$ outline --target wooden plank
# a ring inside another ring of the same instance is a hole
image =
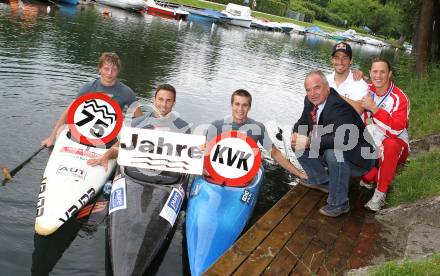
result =
[[[321,241],[317,240],[312,240],[312,241],[307,248],[303,255],[303,256],[293,270],[290,275],[311,275],[315,274],[319,270],[320,266],[325,258],[326,248],[326,244]]]
[[[368,265],[368,261],[372,255],[376,242],[376,241],[379,236],[380,226],[377,221],[369,220],[371,221],[365,221],[361,231],[360,238],[357,242],[353,250],[352,255],[349,260],[348,263],[349,268],[352,269],[357,268]]]
[[[331,249],[328,253],[324,263],[319,270],[318,275],[341,274],[348,268],[348,260],[352,253],[354,245],[359,238],[359,235],[361,231],[365,216],[365,211],[363,207],[362,193],[360,193],[359,186],[351,186],[350,193],[350,200],[351,210],[348,216],[341,216],[343,220],[339,221],[343,224],[340,233]]]
[[[315,205],[314,209],[310,213],[308,217],[304,221],[304,223],[299,226],[298,229],[292,236],[283,248],[266,269],[262,275],[288,275],[293,268],[300,259],[303,253],[316,234],[318,230],[312,225],[316,225],[316,221],[319,221],[320,217],[318,211],[321,206],[325,204],[326,196],[323,195],[319,203]]]
[[[204,275],[231,275],[237,268],[266,237],[297,204],[305,195],[309,189],[300,185],[293,188],[279,201],[258,221],[229,249],[225,253],[215,264],[204,273]]]
[[[313,237],[313,230],[309,228],[302,224],[286,245],[282,249],[279,253],[265,270],[263,275],[267,276],[272,275],[288,275],[292,269],[297,263],[301,258],[303,253],[306,249]]]
[[[310,190],[283,220],[252,253],[244,262],[233,275],[257,275],[262,273],[266,267],[278,253],[291,236],[296,230],[303,220],[311,211],[324,195],[323,193],[315,190]]]
[[[304,252],[301,262],[300,261],[290,275],[308,275],[312,274],[314,275],[321,269],[326,258],[329,253],[333,248],[335,242],[341,233],[341,229],[348,217],[348,215],[343,215],[339,217],[334,218],[323,216],[321,214],[321,220],[320,220],[322,224],[318,232],[315,236],[311,242],[311,246]],[[323,275],[330,275],[330,273],[320,274]],[[324,269],[321,271],[324,272]]]

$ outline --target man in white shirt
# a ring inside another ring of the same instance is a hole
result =
[[[352,60],[352,50],[349,44],[342,42],[334,45],[332,52],[332,62],[334,69],[334,71],[326,76],[329,85],[334,89],[361,115],[364,110],[361,104],[361,100],[368,92],[368,86],[361,76],[354,78],[351,68]]]

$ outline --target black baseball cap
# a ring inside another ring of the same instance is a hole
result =
[[[352,59],[352,51],[351,47],[348,43],[342,42],[339,43],[333,46],[332,55],[333,56],[334,56],[336,52],[340,51],[343,52],[349,56],[350,60]]]

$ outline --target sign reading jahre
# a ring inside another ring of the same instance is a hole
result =
[[[180,133],[151,130],[136,128],[124,127],[121,132],[121,140],[118,157],[118,164],[120,165],[151,169],[162,171],[169,171],[201,175],[203,172],[203,152],[199,147],[205,144],[206,137],[202,135],[184,134]]]

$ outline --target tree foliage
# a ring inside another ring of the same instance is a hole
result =
[[[405,41],[412,41],[412,54],[414,58],[417,73],[423,74],[430,63],[440,63],[440,0],[291,0],[288,9],[305,14],[305,21],[311,22],[316,19],[335,25],[343,27],[349,27],[358,30],[368,27],[373,33],[391,38],[397,39],[401,44]]]
[[[348,25],[352,25],[360,27],[364,26],[368,26],[373,32],[387,36],[398,36],[400,32],[400,22],[401,14],[396,4],[392,2],[388,2],[384,5],[377,0],[354,0],[350,1],[344,0],[333,0],[329,2],[328,9],[332,13],[337,15],[348,22]]]

